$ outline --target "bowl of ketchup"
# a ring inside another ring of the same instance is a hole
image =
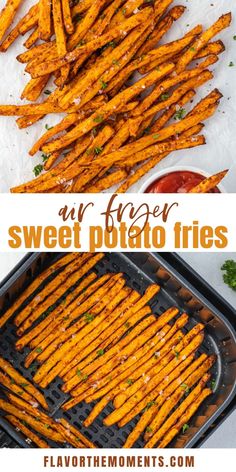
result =
[[[210,176],[210,174],[197,168],[193,167],[171,167],[173,168],[168,168],[156,173],[147,180],[142,186],[139,192],[142,193],[188,193],[192,188],[196,186],[202,181],[206,178]],[[220,184],[208,193],[224,193],[225,191],[221,184]]]

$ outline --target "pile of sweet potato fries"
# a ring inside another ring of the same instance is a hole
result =
[[[4,53],[18,37],[31,32],[23,45],[28,49],[17,57],[18,61],[26,64],[26,71],[31,77],[20,97],[35,103],[43,92],[49,94],[42,102],[23,105],[0,105],[0,115],[16,115],[19,128],[25,128],[32,125],[49,113],[65,113],[63,119],[56,125],[46,131],[30,149],[29,153],[32,157],[40,150],[45,163],[36,167],[39,172],[44,168],[45,172],[31,181],[13,188],[11,192],[100,192],[115,186],[117,192],[125,192],[172,151],[198,146],[205,143],[204,135],[199,134],[204,126],[202,122],[214,114],[222,94],[216,88],[185,115],[184,107],[194,96],[197,88],[213,78],[213,73],[207,68],[218,61],[218,56],[225,49],[222,42],[213,38],[230,25],[231,13],[224,14],[208,29],[204,31],[202,26],[198,25],[182,37],[172,42],[158,46],[159,41],[184,12],[185,6],[175,6],[168,10],[173,0],[82,0],[78,1],[60,0],[39,0],[6,36],[21,0],[8,0],[0,16],[0,40],[4,37],[0,50]],[[54,81],[55,87],[51,94],[46,88],[50,78]],[[136,74],[135,82],[130,84],[132,73]],[[215,180],[220,181],[224,175],[219,174]],[[210,191],[202,187],[195,192]],[[168,123],[174,116],[177,121]]]
[[[0,319],[1,328],[16,312],[14,320],[19,338],[16,343],[16,348],[19,352],[27,346],[30,350],[25,359],[25,368],[37,365],[33,381],[43,390],[58,376],[63,380],[62,390],[71,396],[61,408],[66,411],[83,401],[87,403],[96,402],[83,424],[88,428],[111,401],[114,409],[102,422],[108,427],[116,423],[121,428],[139,415],[138,422],[125,441],[124,448],[132,447],[143,432],[146,447],[166,447],[178,433],[187,428],[189,421],[205,398],[213,392],[206,384],[210,378],[209,371],[216,360],[214,355],[199,354],[198,351],[204,339],[204,324],[198,323],[189,331],[187,324],[190,317],[185,313],[180,314],[178,308],[172,307],[158,316],[152,313],[149,303],[154,297],[158,297],[160,286],[156,284],[149,285],[143,295],[128,286],[122,273],[107,273],[99,277],[94,270],[95,266],[104,257],[102,253],[93,254],[87,253],[77,254],[71,253],[61,258],[37,277],[12,305]],[[1,383],[14,392],[7,395],[10,403],[0,399],[0,409],[26,422],[35,429],[35,422],[32,422],[32,396],[45,408],[45,403],[36,389],[31,385],[20,395],[14,385],[4,383],[0,378]],[[22,412],[17,414],[14,405],[24,406],[25,416]],[[45,414],[37,409],[37,414],[42,421],[46,421]],[[57,435],[64,435],[63,430],[56,428]],[[55,423],[48,422],[51,434]],[[5,370],[12,378],[11,371]],[[5,364],[0,361],[0,369]],[[30,297],[28,304],[23,303]],[[47,279],[54,274],[54,278]],[[41,429],[36,431],[42,433]]]

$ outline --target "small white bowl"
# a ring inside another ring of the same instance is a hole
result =
[[[207,178],[213,175],[209,173],[204,170],[191,166],[172,166],[174,167],[169,167],[153,174],[153,175],[148,178],[140,188],[138,192],[139,193],[145,193],[146,189],[153,183],[158,180],[162,177],[169,174],[174,172],[185,171],[193,172],[201,175]],[[221,183],[217,185],[217,187],[221,193],[227,193],[224,187]]]

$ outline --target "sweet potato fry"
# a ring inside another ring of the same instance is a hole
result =
[[[196,186],[192,188],[189,192],[190,193],[207,193],[209,192],[216,187],[227,174],[228,173],[228,169],[223,171],[222,171],[210,177],[206,178]]]
[[[59,423],[63,425],[66,428],[86,446],[84,447],[91,448],[96,448],[96,446],[88,439],[76,428],[65,420],[66,419],[62,418],[59,421]]]
[[[26,40],[24,43],[24,47],[28,49],[29,49],[33,46],[34,46],[37,41],[38,41],[39,37],[39,29],[40,28],[36,27]]]
[[[5,34],[7,30],[13,21],[14,18],[19,7],[22,2],[22,0],[7,0],[5,7],[4,7],[0,13],[0,41],[1,41]]]
[[[155,396],[155,389],[159,382],[160,384],[160,374],[156,374],[145,387],[142,388],[125,403],[118,409],[113,412],[104,419],[104,424],[109,425],[113,424],[119,421],[119,425],[123,425],[127,423],[132,418],[138,414],[139,412],[143,410],[148,402],[152,401]],[[180,362],[184,358],[192,352],[202,343],[203,337],[201,333],[200,333],[190,342],[188,346],[181,351],[177,351],[179,350],[178,344],[175,348],[175,352],[180,352],[180,356],[173,361],[169,363],[166,369],[162,369],[162,376],[168,375],[177,363],[176,361]],[[173,351],[173,357],[175,354]],[[166,362],[164,359],[164,363]],[[185,339],[186,342],[186,336]]]
[[[70,5],[70,0],[63,0],[62,3],[63,18],[64,22],[65,29],[68,34],[72,34],[74,31],[74,27],[72,19],[72,11]]]
[[[0,367],[16,384],[20,386],[21,389],[26,391],[30,395],[35,398],[36,402],[38,402],[44,409],[48,409],[48,406],[46,401],[44,397],[38,389],[32,385],[32,383],[27,380],[19,373],[18,373],[10,363],[1,357],[0,358]]]
[[[72,303],[78,298],[78,302],[80,302],[87,298],[93,291],[95,284],[91,284],[88,288],[88,285],[96,279],[96,274],[91,273],[75,288],[71,294],[68,294],[64,301],[45,317],[45,319],[43,320],[27,333],[19,339],[16,343],[16,349],[21,350],[22,348],[30,343],[30,347],[33,348],[39,346],[40,342],[47,337],[54,328],[60,323],[63,318],[68,306],[72,307]]]
[[[37,4],[33,6],[32,6],[28,12],[26,14],[17,24],[10,32],[6,37],[0,46],[0,51],[5,53],[12,44],[20,35],[20,29],[28,20],[30,18],[37,15],[38,11],[38,6]]]
[[[36,101],[39,97],[40,96],[42,91],[45,87],[49,79],[49,76],[44,76],[43,78],[35,79],[31,79],[25,87],[21,95],[21,99],[26,99],[30,101]]]
[[[185,363],[189,358],[191,363],[195,354],[191,354],[193,355],[187,357],[187,359],[180,364],[180,366],[171,373],[168,380],[161,383],[158,387],[156,394],[155,401],[149,408],[145,409],[142,415],[133,430],[129,435],[123,447],[128,448],[132,447],[140,435],[155,417],[159,407],[163,405],[168,397],[178,388],[180,384],[187,382],[191,385],[191,382],[195,382],[210,369],[211,365],[214,363],[214,359],[207,358],[206,354],[203,354],[199,357],[185,370]],[[180,372],[179,370],[182,365],[182,368],[184,364],[184,369]],[[198,373],[198,377],[194,376],[197,371]],[[162,396],[160,394],[162,390]]]
[[[21,306],[30,295],[34,293],[47,278],[54,272],[70,263],[76,257],[77,253],[71,253],[61,258],[47,269],[42,272],[23,292],[12,305],[4,314],[0,319],[0,327],[2,327]]]
[[[38,22],[39,26],[39,34],[41,39],[47,41],[50,37],[52,32],[51,23],[51,2],[48,2],[48,0],[39,0],[39,18]]]
[[[89,319],[94,320],[92,319],[99,315],[99,320],[93,323],[95,332],[96,328],[96,324],[101,320],[107,316],[109,316],[110,312],[121,300],[127,296],[126,289],[122,290],[122,286],[124,285],[124,281],[120,279],[112,286],[109,282],[100,288],[95,294],[95,295],[99,301],[100,293],[104,296],[103,297],[100,302],[97,303],[91,308],[89,314],[81,307],[80,312],[85,314],[84,318],[80,319],[75,323],[67,329],[65,328],[70,325],[71,319],[65,321],[59,328],[59,334],[57,338],[55,332],[49,337],[54,339],[55,341],[50,344],[39,356],[38,359],[41,363],[48,359],[50,362],[50,357],[55,351],[57,347],[64,343],[69,339],[79,333],[79,331],[86,327],[86,324],[90,323]],[[109,301],[108,291],[114,298],[112,302],[108,303]],[[95,335],[93,332],[91,336],[88,333],[88,339],[89,336],[93,338]],[[118,293],[115,297],[114,295],[118,290]],[[71,314],[75,316],[74,313]]]
[[[44,423],[36,420],[36,415],[34,411],[34,416],[32,416],[28,413],[23,410],[18,409],[18,408],[4,400],[0,399],[0,408],[7,413],[12,415],[19,419],[24,421],[31,427],[36,431],[53,441],[61,443],[65,442],[64,437],[58,432],[50,427],[48,423]],[[49,416],[48,419],[49,422]]]
[[[226,13],[228,14],[223,15],[208,29],[202,33],[202,34],[193,44],[181,57],[178,62],[176,68],[176,72],[177,74],[184,70],[186,67],[192,60],[200,50],[206,46],[209,41],[221,31],[226,28],[230,25],[232,16],[231,13]]]
[[[82,19],[78,24],[73,35],[69,38],[68,44],[68,48],[69,50],[73,50],[80,42],[85,36],[94,23],[100,11],[103,7],[106,2],[106,0],[95,0],[91,5],[87,12]]]
[[[198,409],[202,402],[211,394],[212,394],[212,390],[208,388],[205,388],[201,393],[195,400],[188,408],[185,413],[182,417],[167,434],[166,434],[157,447],[160,448],[165,448],[178,433],[184,425],[185,425]]]
[[[29,439],[36,445],[41,448],[49,448],[49,445],[35,433],[33,432],[24,424],[14,416],[12,415],[7,415],[6,418],[16,429],[20,431]]]
[[[26,382],[19,385],[16,384],[14,379],[9,377],[6,373],[4,374],[0,369],[0,384],[7,388],[10,391],[19,396],[29,403],[32,404],[36,403],[35,402],[35,398],[33,397],[22,388],[22,385],[24,385],[28,383]]]
[[[74,261],[70,263],[51,281],[41,290],[40,294],[37,294],[28,304],[16,317],[14,321],[17,327],[21,327],[21,324],[23,329],[18,329],[17,333],[20,335],[32,324],[36,315],[37,315],[36,320],[38,315],[35,311],[36,307],[40,306],[45,299],[45,310],[54,303],[49,303],[49,306],[47,301],[52,302],[57,300],[57,298],[54,299],[54,292],[59,286],[59,290],[61,290],[61,286],[66,280],[69,275],[70,275],[83,265],[83,263],[90,259],[90,255],[83,254],[76,257]],[[49,301],[48,298],[51,293],[52,297]],[[44,312],[42,308],[42,312],[38,313],[40,314]],[[27,319],[27,324],[24,324]]]
[[[52,61],[46,62],[40,66],[33,67],[31,71],[32,77],[36,77],[44,75],[52,72],[60,68],[69,63],[76,61],[81,55],[86,53],[89,54],[95,51],[114,39],[123,35],[143,22],[152,15],[152,8],[147,7],[141,12],[123,21],[121,25],[115,27],[106,33],[95,39],[86,44],[74,49],[72,52],[67,53],[65,57],[61,59],[57,59]]]
[[[153,448],[158,442],[171,428],[179,419],[184,413],[187,408],[196,400],[201,393],[210,377],[210,374],[205,374],[198,384],[191,392],[187,397],[174,412],[170,416],[164,423],[164,421],[168,414],[178,402],[184,394],[184,388],[183,388],[179,387],[170,399],[167,400],[167,402],[158,413],[159,419],[157,426],[160,428],[145,445],[145,448]],[[169,407],[169,411],[166,411],[167,406]]]

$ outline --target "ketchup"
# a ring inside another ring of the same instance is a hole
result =
[[[146,189],[145,193],[187,193],[194,187],[200,183],[205,177],[195,172],[189,171],[175,171],[161,177],[155,181]],[[208,192],[210,193],[220,193],[220,190],[216,187]]]

